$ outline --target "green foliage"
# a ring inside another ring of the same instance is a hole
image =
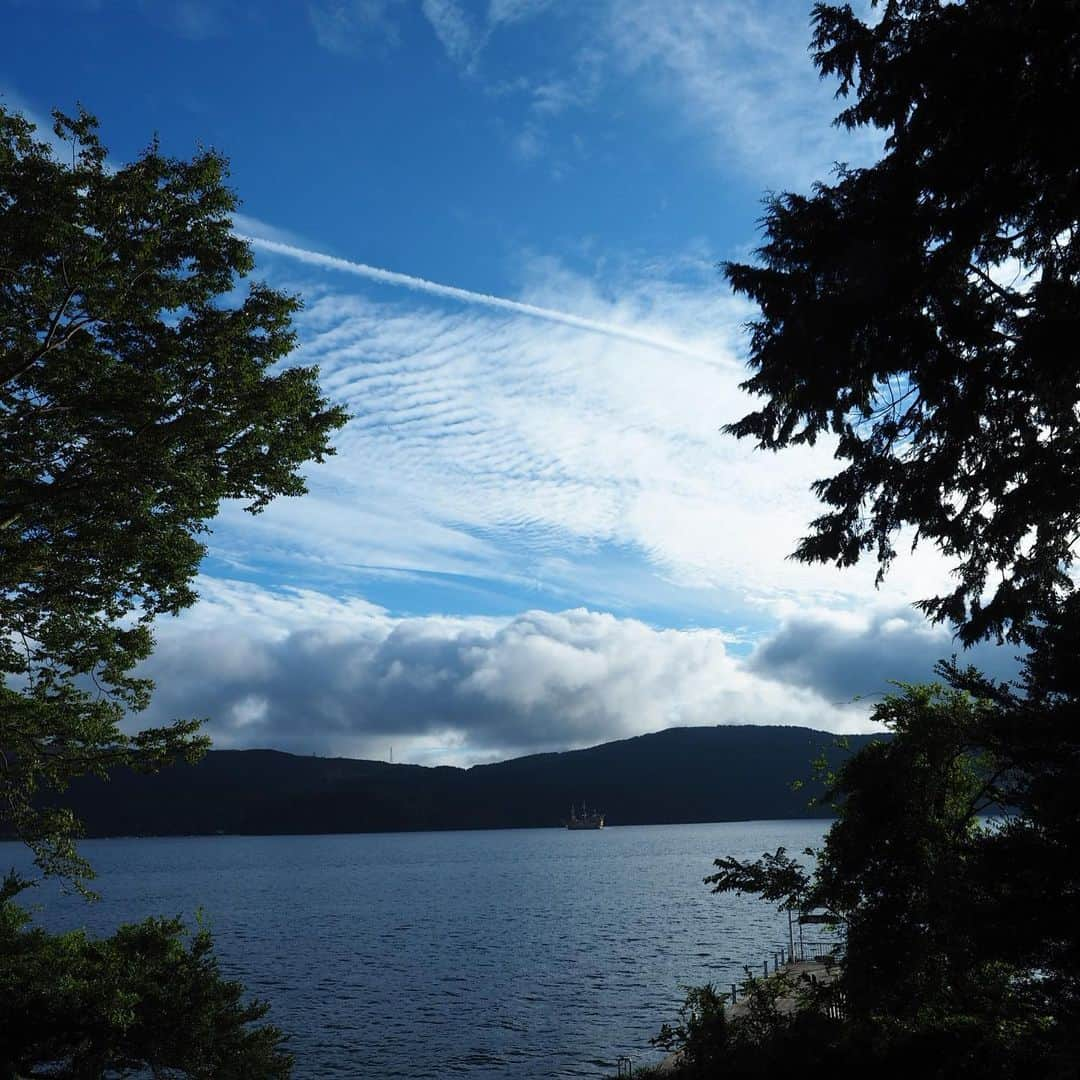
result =
[[[688,988],[676,1025],[665,1025],[652,1043],[674,1053],[674,1075],[689,1080],[717,1077],[770,1077],[796,1067],[800,1076],[814,1077],[829,1075],[841,1062],[836,1043],[842,1034],[841,1025],[811,1004],[810,998],[793,978],[782,976],[766,978],[747,978],[741,985],[741,1005],[732,1010],[712,985]],[[805,998],[805,1007],[794,1011],[783,1006],[781,1002],[794,996]]]
[[[893,1026],[872,1030],[831,1019],[817,1012],[804,1011],[785,1017],[764,1037],[748,1037],[738,1021],[730,1022],[722,1052],[710,1053],[711,1065],[700,1069],[681,1057],[673,1071],[641,1074],[670,1076],[684,1080],[744,1080],[792,1075],[809,1080],[834,1080],[838,1077],[872,1076],[885,1080],[906,1080],[913,1075],[938,1080],[966,1077],[979,1080],[1071,1080],[1076,1076],[1075,1061],[1056,1055],[1048,1046],[1034,1041],[1020,1045],[1005,1031],[988,1042],[980,1028],[959,1024],[951,1027],[910,1029]]]
[[[981,816],[1001,807],[1002,768],[979,743],[993,704],[961,690],[932,686],[901,686],[901,692],[884,697],[871,718],[889,729],[893,738],[872,742],[846,760],[833,772],[825,799],[834,801],[839,815],[819,851],[806,851],[817,859],[812,875],[781,848],[754,861],[716,859],[719,872],[706,878],[715,893],[750,893],[789,911],[824,908],[845,926],[848,950],[844,984],[854,1010],[870,1015],[905,1016],[931,1005],[935,991],[947,986],[952,999],[961,991],[979,994],[988,982],[980,968],[979,908],[988,898],[973,888],[973,867],[998,827],[981,824]]]
[[[1001,800],[1011,808],[1007,820],[980,839],[977,886],[989,899],[982,914],[981,951],[1004,964],[1029,973],[1024,989],[1033,1013],[1053,1016],[1058,1023],[1080,1033],[1080,818],[1080,732],[1076,723],[1078,703],[1075,643],[1079,627],[1075,613],[1080,604],[1074,594],[1053,621],[1042,624],[1034,649],[1026,661],[1022,688],[995,685],[971,669],[943,665],[943,673],[957,685],[995,702],[977,734],[981,742],[999,763]],[[1080,1035],[1074,1035],[1073,1051],[1080,1061]]]
[[[713,886],[712,892],[718,894],[734,892],[738,895],[748,894],[756,895],[776,905],[783,911],[793,911],[807,907],[810,877],[801,863],[787,855],[785,848],[781,847],[774,853],[765,853],[758,861],[750,862],[724,856],[713,861],[718,871],[704,878],[704,882]]]
[[[151,772],[179,756],[194,760],[208,744],[195,719],[125,735],[120,722],[146,707],[153,686],[132,672],[152,651],[151,622],[194,603],[193,578],[205,550],[201,538],[224,499],[239,499],[254,513],[278,496],[305,491],[301,467],[332,452],[328,439],[346,418],[319,393],[316,370],[283,364],[295,343],[291,322],[300,301],[257,283],[239,288],[254,264],[250,249],[231,233],[236,198],[226,185],[227,162],[211,150],[187,160],[168,158],[152,143],[133,163],[112,167],[92,116],[55,114],[55,134],[72,144],[71,162],[57,160],[26,121],[0,107],[0,604],[0,830],[26,840],[44,874],[62,876],[84,891],[90,868],[75,849],[80,823],[58,797],[75,776],[106,776],[120,765]],[[10,877],[0,891],[0,1065],[11,1075],[95,1077],[149,1069],[156,1075],[227,1078],[288,1076],[292,1065],[278,1030],[258,1023],[268,1010],[220,974],[208,930],[189,933],[177,919],[152,919],[97,941],[80,932],[52,935],[34,927],[13,899],[27,883]]]
[[[686,996],[679,1010],[679,1019],[674,1026],[665,1023],[656,1037],[651,1040],[653,1044],[671,1053],[677,1053],[681,1071],[689,1075],[704,1075],[721,1066],[728,1052],[731,1039],[730,1027],[725,1010],[725,995],[718,992],[711,983],[700,987],[688,987]]]
[[[1080,308],[1080,175],[1057,118],[1080,112],[1080,7],[1055,0],[889,0],[875,24],[861,21],[848,6],[815,5],[813,45],[817,67],[853,99],[837,122],[847,128],[874,126],[885,134],[885,153],[868,168],[838,167],[836,182],[816,184],[810,195],[782,194],[768,199],[758,263],[726,263],[728,281],[761,308],[750,337],[752,376],[744,386],[765,403],[727,429],[772,450],[835,435],[844,469],[814,486],[829,508],[797,549],[796,558],[848,566],[872,551],[883,574],[895,554],[893,540],[902,527],[937,546],[956,563],[960,579],[954,591],[921,602],[928,615],[955,624],[965,644],[1000,633],[1020,641],[1071,585],[1068,574],[1080,520],[1080,409],[1075,353]]]
[[[887,696],[872,715],[893,732],[893,739],[872,744],[847,759],[836,775],[832,795],[839,801],[840,817],[824,839],[810,900],[844,916],[848,950],[843,977],[851,1014],[907,1018],[930,1009],[964,1013],[1000,972],[991,970],[993,953],[982,954],[978,930],[989,895],[975,887],[981,845],[993,827],[980,824],[980,815],[999,807],[998,766],[979,745],[979,733],[990,704],[957,690],[936,686],[904,686],[901,693]]]
[[[935,1075],[1026,1075],[1021,1064],[1041,1060],[1049,1072],[1076,1052],[1075,925],[1066,925],[1077,905],[1052,885],[1075,888],[1076,870],[1069,865],[1051,865],[1051,856],[1066,854],[1042,837],[1039,827],[1010,803],[1029,788],[990,735],[1002,725],[1008,689],[997,688],[994,696],[975,696],[966,686],[903,686],[879,704],[872,717],[891,731],[892,739],[870,743],[837,767],[829,794],[840,810],[809,876],[781,850],[751,863],[717,859],[721,872],[707,879],[716,892],[750,892],[788,909],[825,908],[842,923],[847,945],[839,980],[824,992],[806,995],[800,1007],[811,1013],[824,1013],[833,1000],[842,1001],[845,1016],[835,1052],[859,1060],[896,1064],[909,1057],[934,1063]],[[744,1027],[744,1036],[759,1043],[777,1039],[778,1024],[763,1007],[758,1025]],[[975,672],[945,665],[942,672],[974,689],[990,687]],[[1008,817],[986,820],[987,812],[1008,810]]]
[[[194,603],[193,578],[205,549],[200,539],[224,499],[240,499],[255,513],[276,496],[303,493],[302,465],[332,452],[327,439],[346,417],[321,397],[314,368],[281,366],[295,343],[291,323],[300,301],[260,284],[238,287],[254,265],[249,247],[231,233],[237,198],[226,185],[227,163],[216,151],[202,151],[188,161],[166,157],[153,142],[133,163],[111,167],[92,115],[56,116],[56,134],[73,145],[71,162],[57,160],[24,119],[0,107],[0,539],[0,822],[29,842],[43,871],[81,879],[89,872],[72,845],[78,824],[64,809],[42,809],[41,791],[61,791],[72,777],[127,764],[153,770],[179,755],[196,757],[206,745],[192,719],[127,738],[118,726],[124,715],[146,707],[152,686],[131,672],[152,651],[151,621]]]
[[[201,927],[190,935],[181,920],[153,918],[139,924],[123,926],[109,939],[92,939],[83,931],[52,935],[29,925],[29,915],[11,901],[27,884],[10,876],[0,888],[0,1075],[84,1078],[131,1074],[147,1068],[155,1074],[214,1080],[267,1080],[291,1076],[291,1056],[283,1050],[283,1034],[271,1025],[259,1024],[269,1006],[245,999],[242,985],[221,976],[208,929]]]

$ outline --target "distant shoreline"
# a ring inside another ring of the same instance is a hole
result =
[[[803,728],[724,725],[710,728],[677,728],[581,750],[536,755],[466,769],[296,755],[273,750],[211,750],[197,764],[178,763],[151,776],[118,769],[107,782],[92,777],[80,778],[57,802],[72,809],[83,822],[87,838],[241,835],[318,835],[554,828],[566,817],[568,807],[585,802],[605,815],[610,827],[832,818],[831,806],[810,806],[811,796],[822,793],[811,763],[823,755],[834,768],[844,755],[831,734]],[[852,736],[853,750],[876,736]]]
[[[560,825],[503,825],[497,826],[448,827],[308,832],[222,832],[85,834],[81,840],[204,839],[256,839],[284,837],[384,836],[492,832],[535,831],[550,830],[562,832],[574,832]],[[807,816],[792,818],[731,818],[707,821],[634,822],[606,824],[604,831],[615,828],[678,828],[691,825],[756,824],[780,824],[802,821],[819,821],[825,823],[835,821],[835,815],[825,816]],[[14,836],[0,836],[0,843],[19,844],[23,843]]]

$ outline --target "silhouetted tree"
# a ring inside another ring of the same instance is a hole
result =
[[[885,134],[885,153],[870,168],[839,168],[835,182],[816,184],[811,195],[783,194],[769,199],[764,220],[765,241],[754,264],[724,264],[731,286],[757,303],[762,315],[752,326],[748,391],[766,398],[762,407],[727,428],[772,450],[834,436],[844,469],[814,486],[829,508],[795,552],[798,559],[850,565],[871,551],[885,572],[899,531],[938,546],[959,568],[959,583],[952,593],[921,602],[930,617],[951,622],[966,643],[1002,633],[1016,640],[1072,586],[1068,573],[1080,519],[1080,395],[1076,356],[1080,310],[1080,173],[1072,140],[1064,137],[1060,119],[1080,110],[1080,8],[1062,0],[889,0],[876,24],[862,21],[849,8],[820,4],[814,8],[814,58],[820,73],[839,78],[841,95],[855,95],[837,122],[847,128],[874,126]]]
[[[748,390],[764,399],[760,407],[726,429],[772,450],[833,438],[842,469],[813,486],[827,508],[794,553],[800,560],[849,566],[870,556],[885,575],[899,541],[932,543],[956,565],[956,589],[918,603],[931,619],[951,623],[962,643],[1003,638],[1028,648],[1019,686],[1001,686],[951,661],[938,667],[951,689],[908,687],[877,710],[896,732],[892,742],[860,751],[838,772],[831,789],[843,815],[827,836],[807,897],[847,917],[850,946],[843,977],[849,1000],[848,1048],[868,1062],[924,1061],[942,1075],[1075,1075],[1080,1017],[1080,686],[1076,670],[1080,617],[1072,554],[1080,532],[1080,380],[1076,354],[1080,314],[1080,166],[1058,119],[1080,107],[1080,4],[1055,0],[890,0],[877,6],[877,20],[858,18],[849,7],[820,4],[813,11],[815,63],[851,100],[837,120],[843,128],[876,127],[884,136],[884,153],[868,168],[838,167],[834,181],[768,199],[757,261],[724,265],[729,282],[761,309],[751,328]],[[730,864],[714,884],[781,895],[780,863]],[[1009,818],[990,829],[979,826],[977,813],[992,803],[1009,807]]]

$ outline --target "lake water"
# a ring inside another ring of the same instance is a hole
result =
[[[753,857],[784,844],[792,853],[819,842],[826,823],[786,821],[608,828],[602,831],[531,830],[363,835],[99,840],[82,845],[97,870],[102,900],[94,906],[46,887],[22,895],[37,905],[38,920],[52,930],[83,926],[102,933],[149,915],[192,915],[201,906],[214,932],[223,970],[272,1003],[271,1020],[290,1033],[297,1077],[416,1078],[462,1074],[484,1078],[595,1077],[611,1073],[621,1053],[645,1064],[662,1056],[648,1042],[663,1021],[674,1019],[685,986],[712,981],[724,987],[787,941],[787,919],[753,898],[715,897],[701,881],[718,855]],[[24,848],[0,843],[0,867],[28,866]]]

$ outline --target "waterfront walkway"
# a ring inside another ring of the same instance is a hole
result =
[[[839,973],[839,965],[834,961],[826,962],[822,959],[794,960],[776,966],[771,974],[758,976],[759,980],[770,981],[782,976],[794,983],[791,991],[777,998],[776,1005],[778,1012],[783,1015],[789,1015],[795,1012],[798,1005],[798,994],[808,982],[823,986],[832,983]],[[728,1018],[734,1020],[746,1015],[750,1006],[745,995],[730,1001],[732,995],[728,995],[729,1001],[725,1007]],[[675,1052],[663,1059],[658,1068],[661,1073],[673,1073],[678,1065],[679,1053]]]
[[[833,982],[839,971],[837,963],[826,963],[821,960],[807,960],[784,964],[779,970],[768,976],[768,981],[783,975],[794,983],[793,991],[783,995],[777,999],[777,1009],[781,1014],[788,1015],[795,1011],[797,1004],[797,995],[807,981],[819,985],[827,985]],[[748,1007],[747,999],[743,997],[726,1006],[728,1018],[735,1019],[746,1014]]]

